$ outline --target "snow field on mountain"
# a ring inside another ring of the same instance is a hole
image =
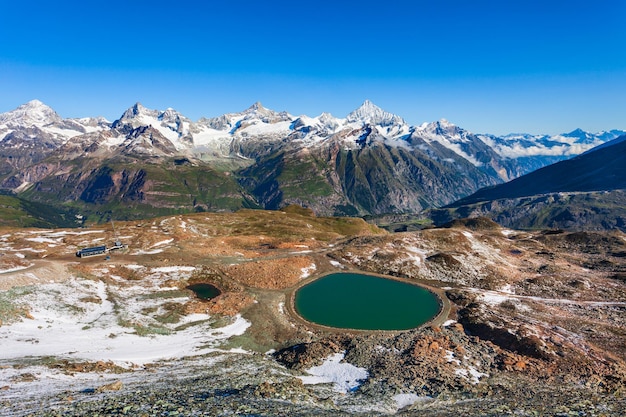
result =
[[[205,148],[226,156],[231,152],[230,147],[234,138],[258,138],[269,137],[284,138],[300,129],[300,135],[292,139],[314,146],[343,131],[345,146],[352,148],[359,137],[345,133],[358,131],[367,126],[371,127],[381,141],[390,146],[412,148],[405,138],[415,135],[428,143],[437,142],[476,166],[483,165],[467,147],[473,142],[480,142],[505,158],[517,158],[527,156],[570,156],[579,154],[626,133],[622,131],[602,131],[594,134],[577,130],[566,134],[552,135],[511,134],[500,137],[486,134],[475,135],[443,119],[439,121],[410,127],[401,117],[385,111],[367,100],[358,108],[344,118],[337,118],[325,113],[313,118],[305,115],[296,117],[284,112],[275,112],[257,103],[242,112],[225,114],[221,116],[194,122],[170,108],[163,111],[147,109],[138,103],[124,112],[121,118],[112,124],[101,118],[62,119],[54,110],[36,99],[11,111],[0,114],[0,142],[10,133],[20,129],[35,126],[58,142],[64,143],[75,137],[128,125],[133,127],[150,126],[155,129],[180,152]],[[115,135],[100,144],[105,147],[114,148],[131,139],[123,135]],[[140,149],[150,154],[150,149]]]

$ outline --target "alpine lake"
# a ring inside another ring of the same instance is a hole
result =
[[[211,284],[205,283],[197,283],[187,286],[186,288],[194,292],[197,298],[204,300],[209,300],[216,297],[222,293],[218,288]]]
[[[434,293],[413,283],[361,273],[332,273],[308,283],[297,290],[294,297],[294,306],[296,313],[309,322],[326,327],[357,330],[380,330],[393,331],[416,328],[434,319],[441,310],[440,300]]]

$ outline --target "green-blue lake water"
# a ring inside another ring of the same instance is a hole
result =
[[[298,289],[295,295],[295,309],[304,319],[317,324],[338,328],[369,330],[403,330],[417,327],[429,321],[439,313],[440,305],[437,296],[422,287],[399,281],[364,274],[350,273],[336,273],[325,276]]]
[[[214,298],[221,294],[221,291],[216,287],[210,284],[204,283],[196,283],[198,284],[193,284],[186,287],[188,289],[194,292],[198,298],[202,299],[207,300]]]

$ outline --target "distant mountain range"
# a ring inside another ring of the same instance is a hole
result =
[[[617,138],[626,132],[615,130],[593,134],[579,130],[556,136],[522,134],[501,136],[471,133],[444,120],[415,126],[367,101],[343,119],[324,113],[316,117],[293,115],[266,109],[258,102],[242,112],[192,121],[173,109],[151,110],[138,103],[127,110],[114,123],[101,118],[64,119],[43,103],[34,100],[0,116],[0,188],[15,194],[23,200],[53,205],[83,215],[86,219],[132,218],[180,212],[211,210],[232,210],[242,207],[279,208],[293,203],[308,207],[322,215],[355,215],[414,212],[451,203],[480,189],[510,180],[547,165],[582,153]]]
[[[500,224],[514,228],[532,228],[593,229],[597,230],[612,229],[626,230],[626,135],[600,145],[576,157],[547,166],[506,183],[482,189],[439,210],[432,210],[431,215],[437,223],[441,224],[454,218],[484,216],[490,217]]]

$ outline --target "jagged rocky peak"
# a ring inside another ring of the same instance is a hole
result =
[[[274,111],[263,106],[261,102],[257,101],[248,108],[241,113],[249,118],[254,118],[252,117],[260,118],[277,115],[278,113]]]
[[[248,108],[245,112],[248,113],[252,112],[257,113],[264,113],[271,112],[271,110],[265,108],[260,101],[257,101]]]
[[[62,118],[51,108],[38,100],[32,100],[7,113],[0,114],[0,123],[10,123],[28,125],[45,125],[62,121]]]
[[[174,124],[178,129],[182,128],[182,123],[185,122],[192,124],[191,120],[186,117],[174,109],[172,108],[167,108],[166,110],[159,114],[158,119],[160,122],[170,125],[170,129]]]
[[[139,126],[158,125],[163,121],[168,122],[174,122],[183,118],[176,110],[169,108],[164,111],[148,109],[139,102],[137,102],[123,113],[121,117],[113,123],[112,127],[115,128],[126,125],[132,126],[134,128]]]
[[[399,116],[385,111],[368,100],[365,100],[361,106],[349,114],[345,119],[349,122],[360,122],[383,126],[406,124],[406,122]]]
[[[182,116],[177,111],[172,108],[167,108],[159,117],[160,119],[165,120],[176,120],[174,119],[179,118]]]
[[[257,101],[251,106],[243,112],[245,119],[250,119],[257,118],[261,120],[266,123],[275,123],[279,121],[287,121],[293,118],[286,112],[277,112],[268,108],[264,107],[260,101]]]
[[[330,114],[330,113],[325,112],[314,118],[304,115],[300,116],[293,122],[292,127],[294,129],[308,128],[310,130],[314,129],[319,132],[320,131],[328,133],[332,132],[336,130],[342,125],[341,121]]]
[[[562,136],[576,139],[576,142],[583,143],[591,143],[596,139],[596,135],[590,134],[592,133],[587,132],[580,128],[578,128],[568,133],[563,134]]]
[[[145,116],[158,117],[159,111],[155,110],[151,110],[146,108],[139,102],[138,102],[124,112],[122,116],[119,120],[131,120],[141,116]]]

